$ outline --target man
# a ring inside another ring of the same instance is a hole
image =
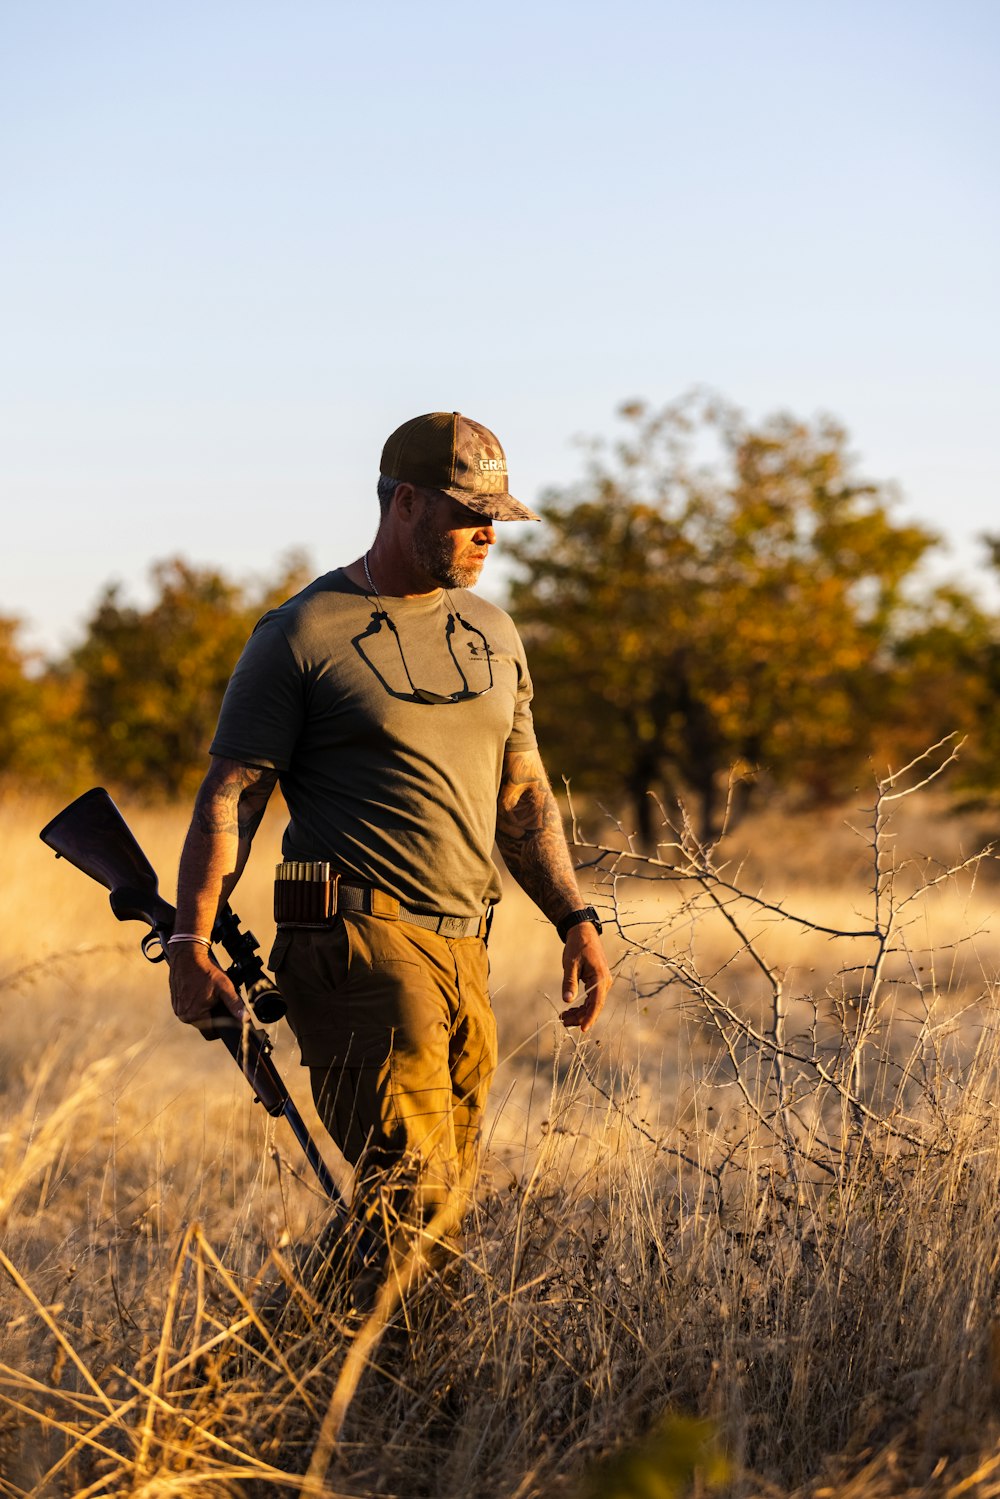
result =
[[[497,1057],[495,1024],[487,991],[485,936],[502,885],[490,854],[495,840],[511,873],[563,936],[563,1024],[590,1030],[611,984],[596,913],[582,902],[556,803],[537,750],[530,715],[531,686],[521,642],[506,613],[471,594],[495,538],[494,521],[539,518],[508,493],[504,451],[491,431],[458,413],[432,413],[406,422],[385,442],[379,482],[381,525],[366,556],[323,576],[259,622],[232,675],[181,859],[175,936],[170,945],[171,990],[177,1016],[198,1026],[219,998],[238,1017],[243,1006],[207,947],[216,912],[239,879],[271,790],[280,783],[290,814],[276,890],[277,937],[270,958],[324,1125],[358,1173],[359,1191],[371,1204],[392,1171],[410,1221],[423,1221],[451,1202],[459,1214],[472,1174],[482,1113]],[[337,905],[316,866],[325,860],[333,867]]]

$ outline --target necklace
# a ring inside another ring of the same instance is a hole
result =
[[[363,558],[363,568],[369,587],[371,593],[379,597],[378,591],[374,584],[368,563],[369,552],[366,551]]]

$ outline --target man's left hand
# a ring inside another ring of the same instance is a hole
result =
[[[587,1032],[597,1020],[612,982],[612,978],[600,936],[591,922],[582,922],[569,930],[564,948],[562,1000],[564,1004],[574,1006],[562,1013],[561,1020],[565,1027],[579,1026],[582,1032]],[[581,983],[586,991],[582,1002],[574,1005]]]

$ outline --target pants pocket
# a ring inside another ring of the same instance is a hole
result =
[[[350,987],[351,943],[347,924],[341,918],[331,927],[323,929],[280,929],[277,935],[268,961],[287,1006],[287,1020],[299,1043],[303,1065],[323,1065],[337,1058],[344,1058],[351,1035],[347,1015]]]

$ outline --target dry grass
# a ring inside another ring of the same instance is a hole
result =
[[[443,1279],[429,1274],[374,1342],[327,1462],[315,1459],[316,1439],[359,1342],[358,1328],[312,1298],[299,1258],[324,1216],[289,1135],[257,1109],[229,1059],[170,1019],[161,971],[141,963],[134,928],[115,925],[99,888],[53,859],[36,835],[55,807],[8,798],[0,807],[9,859],[3,876],[4,1122],[0,1143],[0,1495],[276,1495],[530,1496],[561,1492],[643,1496],[718,1483],[741,1495],[1000,1494],[1000,1386],[996,983],[1000,960],[994,864],[963,868],[905,906],[940,865],[905,866],[903,844],[960,864],[989,830],[951,821],[927,794],[900,805],[892,887],[898,934],[874,984],[872,943],[815,930],[868,930],[873,870],[870,845],[835,818],[756,817],[727,839],[708,884],[692,879],[676,849],[657,867],[622,860],[597,897],[618,910],[620,984],[598,1038],[579,1044],[556,1027],[559,944],[516,890],[498,918],[491,962],[504,1059],[495,1085],[482,1189],[460,1263]],[[269,818],[236,906],[260,937],[268,937],[269,876],[280,823]],[[171,893],[184,816],[128,809],[129,819]],[[261,1290],[285,1278],[293,1290],[278,1332],[259,1321]],[[315,1122],[290,1042],[279,1042],[278,1060],[304,1114]],[[683,1418],[707,1418],[729,1469],[709,1459]],[[711,902],[722,881],[759,898],[732,911]],[[600,1466],[626,1443],[641,1443],[637,1456]],[[775,1031],[774,975],[783,1000]]]

